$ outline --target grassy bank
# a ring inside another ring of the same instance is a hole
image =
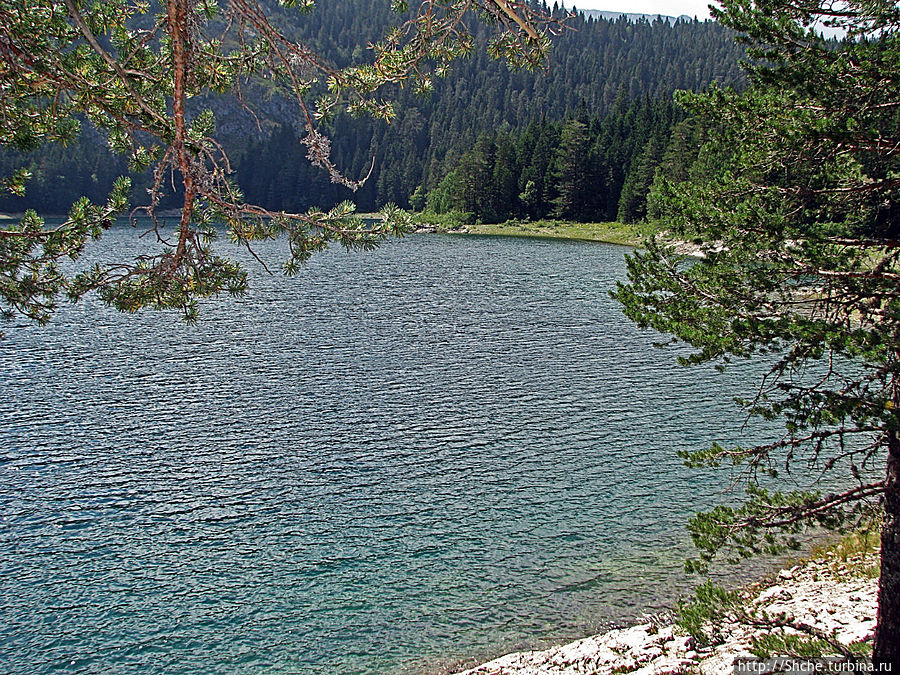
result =
[[[499,224],[481,224],[466,226],[467,233],[475,234],[555,238],[601,242],[637,246],[652,232],[646,224],[626,224],[613,222],[601,223],[576,223],[553,221],[539,221],[531,222],[510,221]]]
[[[627,224],[615,222],[589,223],[578,223],[552,220],[526,221],[513,220],[495,224],[478,223],[474,224],[463,224],[451,217],[428,214],[420,214],[419,219],[424,227],[430,226],[442,233],[551,238],[601,242],[634,246],[638,246],[648,236],[654,232],[653,227],[645,223]]]

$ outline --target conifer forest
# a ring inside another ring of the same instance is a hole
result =
[[[472,21],[476,44],[469,59],[454,62],[446,78],[434,80],[434,90],[424,95],[409,88],[395,90],[397,118],[391,122],[341,114],[326,122],[335,162],[349,177],[370,176],[356,193],[330,181],[328,173],[309,164],[294,108],[264,79],[256,78],[244,93],[257,112],[251,115],[234,95],[196,103],[214,107],[218,132],[226,146],[239,184],[247,200],[275,210],[303,210],[314,206],[327,208],[350,198],[361,211],[373,211],[389,203],[438,212],[457,211],[474,220],[495,222],[511,218],[556,218],[591,221],[640,220],[646,211],[646,195],[656,167],[663,162],[690,163],[682,152],[696,131],[671,99],[674,90],[701,90],[712,82],[740,86],[743,78],[739,64],[743,48],[735,42],[733,32],[712,21],[607,19],[577,14],[555,40],[546,69],[533,73],[515,70],[487,54],[488,27]],[[109,152],[105,138],[85,124],[80,138],[68,145],[47,145],[24,156],[0,147],[0,174],[6,175],[26,164],[33,174],[25,196],[0,195],[0,211],[21,212],[32,207],[45,214],[64,213],[77,198],[104,199],[117,176],[128,173],[126,158]],[[285,32],[341,66],[363,57],[366,43],[375,40],[398,19],[388,4],[379,0],[348,0],[320,4],[311,16],[284,9],[272,9]],[[132,201],[139,205],[153,179],[148,172],[133,179]],[[177,195],[169,195],[170,207],[178,206]]]

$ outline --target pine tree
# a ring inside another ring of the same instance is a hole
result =
[[[590,209],[590,200],[594,193],[590,189],[592,182],[588,128],[585,122],[576,118],[567,121],[562,128],[559,144],[555,153],[551,173],[555,195],[552,201],[553,205],[552,214],[555,218],[581,220]]]
[[[519,139],[517,145],[518,163],[522,168],[519,180],[520,191],[525,197],[519,199],[527,216],[533,219],[546,217],[549,213],[551,206],[549,202],[551,189],[549,175],[554,150],[559,141],[559,131],[556,125],[550,123],[545,119],[532,121]]]
[[[704,561],[729,546],[742,555],[782,549],[805,526],[840,528],[881,520],[881,572],[874,660],[900,664],[900,217],[900,123],[900,80],[900,10],[892,0],[844,3],[726,0],[716,18],[746,35],[751,45],[750,90],[743,95],[718,88],[704,95],[683,94],[680,99],[700,120],[708,137],[687,177],[680,172],[657,181],[653,202],[672,233],[699,244],[705,257],[688,264],[668,246],[655,242],[629,259],[628,281],[616,292],[631,319],[682,339],[697,350],[686,362],[716,361],[725,366],[733,359],[762,355],[772,363],[756,395],[745,402],[748,413],[784,421],[784,434],[752,449],[715,447],[686,455],[692,465],[714,465],[724,461],[743,464],[750,481],[747,500],[741,507],[722,506],[693,518],[689,528]],[[841,473],[842,490],[779,492],[765,489],[759,480],[783,467]],[[814,31],[817,19],[847,30],[847,38],[837,46]]]
[[[518,199],[518,178],[521,171],[517,163],[516,151],[511,137],[505,133],[497,135],[495,143],[496,147],[492,179],[493,192],[492,215],[492,222],[501,222],[517,215],[520,209]]]

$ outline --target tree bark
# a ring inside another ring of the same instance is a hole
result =
[[[193,211],[196,188],[191,163],[191,158],[186,148],[187,132],[187,125],[185,117],[185,94],[188,66],[188,43],[187,27],[190,8],[187,0],[167,0],[168,31],[172,41],[174,80],[173,105],[174,137],[173,148],[176,154],[176,160],[182,175],[185,193],[181,216],[179,240],[175,255],[176,264],[183,257],[190,231],[190,223]]]
[[[884,520],[881,537],[881,574],[879,583],[877,623],[873,651],[873,661],[877,663],[888,663],[900,669],[900,431],[895,429],[888,432],[888,450],[886,482],[884,496]]]

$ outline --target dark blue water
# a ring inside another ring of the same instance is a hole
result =
[[[433,673],[454,663],[582,635],[670,604],[687,583],[678,572],[687,550],[683,525],[688,514],[717,499],[729,476],[685,469],[675,451],[736,438],[743,418],[727,399],[743,391],[740,370],[726,375],[674,366],[674,354],[651,347],[658,335],[640,331],[625,320],[607,292],[624,274],[622,247],[572,242],[417,235],[364,255],[333,251],[314,258],[294,280],[268,276],[255,267],[248,296],[209,302],[194,327],[167,313],[121,315],[91,300],[63,308],[48,327],[10,324],[0,345],[0,673]],[[89,255],[105,259],[141,249],[133,230],[117,226]],[[261,256],[275,259],[280,245],[262,245]]]

